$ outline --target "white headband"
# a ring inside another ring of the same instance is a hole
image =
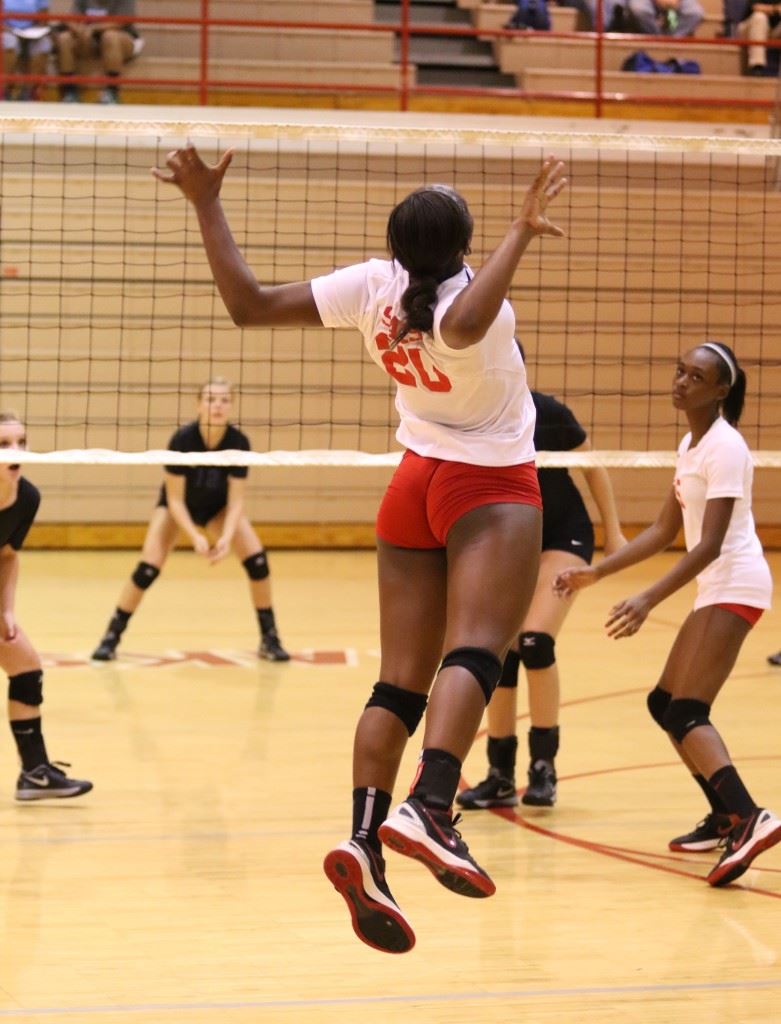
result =
[[[727,352],[722,347],[715,343],[709,342],[705,342],[699,347],[704,347],[709,349],[721,357],[728,367],[730,375],[730,387],[734,386],[737,378],[737,369],[733,360]]]

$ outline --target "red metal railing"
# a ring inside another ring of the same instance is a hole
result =
[[[438,25],[413,25],[410,16],[410,0],[401,0],[399,24],[224,18],[210,15],[210,0],[200,0],[198,17],[158,17],[154,16],[112,17],[66,15],[68,22],[102,23],[127,23],[152,28],[156,25],[194,27],[199,28],[198,76],[174,78],[135,74],[130,64],[121,78],[121,85],[150,88],[193,90],[201,106],[209,103],[212,94],[227,91],[282,93],[395,95],[400,109],[408,110],[412,98],[429,96],[562,101],[592,104],[595,117],[603,116],[606,103],[770,110],[776,105],[773,99],[757,97],[693,97],[684,93],[690,76],[680,75],[681,95],[674,96],[641,94],[630,91],[610,92],[605,89],[605,58],[612,43],[636,43],[639,48],[664,41],[664,46],[684,49],[693,45],[738,48],[754,45],[751,40],[731,38],[687,38],[602,32],[602,3],[596,3],[597,23],[595,32],[541,32]],[[210,30],[223,27],[254,29],[283,29],[291,33],[312,30],[337,33],[351,31],[391,35],[399,39],[398,84],[376,85],[351,82],[322,83],[214,77],[210,54]],[[592,41],[594,49],[594,90],[527,90],[516,88],[486,88],[410,84],[414,66],[409,54],[411,38],[424,36],[490,39],[519,38],[531,41],[552,39]],[[54,86],[66,81],[76,85],[99,86],[116,83],[116,79],[98,75],[55,75],[7,74],[0,66],[0,96],[7,85]],[[42,22],[61,23],[64,16],[51,14],[19,15],[7,10],[10,0],[0,0],[0,24],[19,16]],[[781,41],[767,40],[767,48],[781,48]]]

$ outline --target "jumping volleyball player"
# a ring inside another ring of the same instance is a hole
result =
[[[165,479],[146,534],[140,561],[122,589],[117,606],[104,635],[91,657],[97,661],[113,660],[122,635],[147,590],[157,578],[181,531],[189,538],[195,552],[214,564],[233,550],[248,575],[251,600],[256,611],[261,637],[258,653],[261,658],[276,662],[290,660],[280,641],[271,600],[268,558],[244,510],[244,488],[249,469],[245,466],[193,466],[173,465],[165,467]],[[231,385],[225,378],[217,377],[202,386],[198,407],[198,419],[179,428],[170,439],[168,449],[182,452],[200,452],[230,450],[250,451],[250,442],[246,435],[229,422],[232,399]]]
[[[619,551],[592,567],[566,569],[556,578],[556,590],[565,596],[663,550],[673,541],[683,523],[687,552],[676,565],[644,592],[615,604],[607,621],[607,634],[615,639],[634,635],[657,604],[696,576],[697,592],[694,607],[680,628],[658,682],[647,698],[650,715],[666,732],[709,803],[710,812],[690,833],[672,839],[668,846],[675,851],[711,850],[723,844],[724,852],[706,878],[712,886],[724,886],[740,877],[758,854],[781,841],[781,820],[769,810],[759,807],[748,792],[710,718],[711,707],[732,670],[746,635],[770,603],[773,582],[756,533],[751,507],[753,467],[750,451],[736,428],[744,405],[746,377],[730,347],[710,340],[686,352],[677,363],[672,393],[674,407],[685,412],[690,429],[679,445],[674,483],[655,523]]]
[[[451,813],[462,765],[500,675],[503,657],[528,607],[537,576],[541,530],[540,495],[534,463],[534,410],[515,336],[515,315],[505,298],[522,255],[535,236],[564,234],[547,219],[546,206],[564,188],[563,164],[547,158],[499,246],[475,274],[465,262],[472,238],[473,220],[463,197],[443,184],[420,188],[392,209],[386,230],[390,260],[373,259],[306,282],[260,286],[235,244],[218,198],[231,155],[228,151],[215,167],[206,167],[192,146],[168,154],[168,172],[154,171],[161,181],[177,185],[194,206],[216,284],[235,323],[245,327],[353,327],[359,331],[373,360],[397,381],[398,438],[406,451],[382,501],[377,521],[381,652],[380,677],[359,720],[353,748],[353,835],[325,856],[324,871],[348,904],[357,937],[376,949],[399,953],[413,948],[414,931],[387,887],[381,843],[423,862],[444,886],[463,896],[486,897],[495,891],[493,880],[472,858]],[[388,815],[404,746],[424,714],[430,689],[422,753],[410,796]]]
[[[62,770],[67,764],[49,761],[42,732],[40,706],[43,701],[43,672],[40,658],[16,620],[14,607],[19,568],[19,552],[36,515],[40,502],[40,494],[37,488],[21,475],[21,465],[2,462],[0,466],[0,667],[8,676],[8,712],[10,724],[21,762],[21,771],[16,784],[15,798],[20,801],[75,797],[88,792],[93,788],[91,782],[69,778]],[[26,428],[15,413],[0,413],[0,449],[17,451],[26,449]]]

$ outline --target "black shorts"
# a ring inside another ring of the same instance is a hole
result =
[[[594,552],[594,532],[592,524],[588,516],[577,509],[573,514],[546,521],[545,514],[543,518],[542,551],[551,550],[559,550],[568,552],[584,560],[587,564],[591,564]]]
[[[227,503],[218,497],[214,500],[208,501],[201,501],[197,503],[186,501],[186,506],[193,523],[202,527],[208,524],[211,520],[225,509]],[[162,485],[156,507],[168,507],[165,485]]]

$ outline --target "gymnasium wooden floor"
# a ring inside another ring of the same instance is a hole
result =
[[[279,552],[271,560],[282,639],[299,657],[287,666],[255,661],[255,629],[242,572],[234,562],[210,569],[189,553],[176,553],[129,629],[119,662],[102,667],[87,663],[136,553],[23,552],[17,616],[47,659],[45,725],[50,753],[96,783],[84,799],[20,806],[11,798],[17,768],[9,736],[0,748],[2,952],[0,956],[0,1020],[89,1024],[238,1024],[413,1021],[428,1024],[613,1024],[706,1021],[710,1024],[751,1024],[781,1020],[781,847],[769,853],[735,886],[715,892],[701,881],[715,855],[670,855],[665,842],[702,817],[702,800],[643,707],[691,592],[669,599],[633,640],[607,641],[601,628],[610,604],[662,570],[669,555],[581,595],[558,642],[564,688],[559,803],[553,811],[467,814],[462,828],[472,850],[498,883],[492,900],[462,900],[440,887],[422,867],[389,853],[389,877],[394,893],[413,921],[418,945],[408,956],[381,955],[355,940],[345,907],[321,872],[322,855],[349,832],[350,760],[353,724],[377,675],[377,618],[373,553]],[[714,716],[757,799],[781,812],[781,670],[768,667],[765,656],[781,647],[781,611],[775,610],[755,627]],[[484,772],[482,737],[464,767],[471,784]],[[398,796],[412,775],[418,743],[412,740]],[[781,578],[781,556],[774,555],[775,578]]]

